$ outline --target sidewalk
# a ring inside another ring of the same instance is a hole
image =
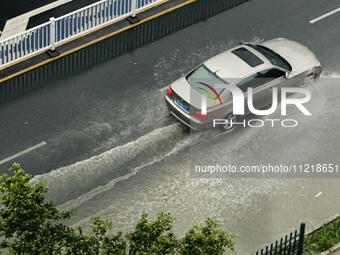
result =
[[[60,0],[56,1],[41,7],[25,13],[11,19],[7,20],[1,35],[0,36],[0,40],[3,40],[12,36],[14,36],[25,31],[31,17],[36,16],[47,11],[48,10],[58,7],[72,1],[73,0]]]

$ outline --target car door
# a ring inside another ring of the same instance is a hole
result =
[[[280,88],[284,84],[285,80],[285,72],[276,68],[266,68],[251,75],[242,80],[238,85],[243,92],[245,97],[245,109],[249,112],[247,101],[249,96],[253,96],[253,105],[255,109],[260,109],[267,105],[272,104],[273,96],[273,92],[272,88],[276,87]],[[250,86],[253,90],[252,95],[248,95],[248,89]],[[278,89],[279,94],[280,89]]]
[[[277,89],[277,99],[281,99],[281,88],[283,87],[290,86],[287,84],[291,81],[285,78],[285,71],[273,67],[262,71],[261,74],[267,82],[266,83],[263,87],[266,91],[265,107],[267,105],[272,105],[273,101],[274,92],[273,89],[275,86]]]
[[[267,91],[261,86],[266,82],[264,80],[260,78],[262,73],[258,72],[257,72],[245,78],[238,83],[238,86],[242,91],[244,95],[245,110],[246,114],[250,112],[248,106],[248,97],[250,96],[248,93],[248,88],[252,88],[253,90],[252,95],[251,95],[253,99],[253,105],[255,109],[259,109],[263,107],[265,104],[266,99],[267,95]]]

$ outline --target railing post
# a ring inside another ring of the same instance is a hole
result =
[[[303,251],[304,236],[305,232],[305,224],[303,221],[300,226],[299,240],[298,247],[297,255],[302,255]]]
[[[56,18],[52,17],[50,19],[50,35],[51,45],[51,49],[49,50],[54,51],[55,49],[55,19]]]
[[[133,18],[136,17],[136,0],[132,0],[131,3],[132,16]]]
[[[55,26],[56,24],[55,19],[56,18],[52,17],[50,19],[50,41],[51,47],[47,52],[47,54],[51,57],[55,57],[59,55],[55,48],[56,38],[55,33],[56,35],[56,30]]]
[[[131,0],[131,9],[132,15],[127,18],[127,20],[130,24],[134,24],[139,22],[140,21],[138,17],[136,16],[136,12],[137,0]]]

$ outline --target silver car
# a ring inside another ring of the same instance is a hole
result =
[[[236,126],[229,124],[236,121],[241,117],[233,114],[233,100],[230,89],[223,89],[223,84],[228,84],[237,86],[244,94],[245,99],[247,96],[247,89],[252,88],[253,105],[256,109],[260,109],[272,104],[272,88],[291,87],[296,87],[303,86],[307,79],[316,79],[320,76],[321,70],[321,66],[319,61],[313,53],[306,47],[296,42],[289,40],[280,38],[266,41],[260,44],[242,44],[209,59],[184,76],[172,83],[167,90],[165,100],[169,109],[171,114],[183,123],[194,130],[199,130],[213,127],[213,119],[224,119],[228,120],[222,128],[230,131]],[[245,107],[245,114],[249,113],[249,109]],[[204,97],[205,103],[201,104]]]

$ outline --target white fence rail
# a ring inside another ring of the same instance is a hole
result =
[[[103,0],[101,1],[58,18],[51,18],[50,21],[4,40],[0,42],[0,68],[37,53],[48,50],[54,50],[57,45],[71,39],[77,36],[114,21],[131,16],[135,16],[137,11],[139,11],[163,1],[164,0]]]

